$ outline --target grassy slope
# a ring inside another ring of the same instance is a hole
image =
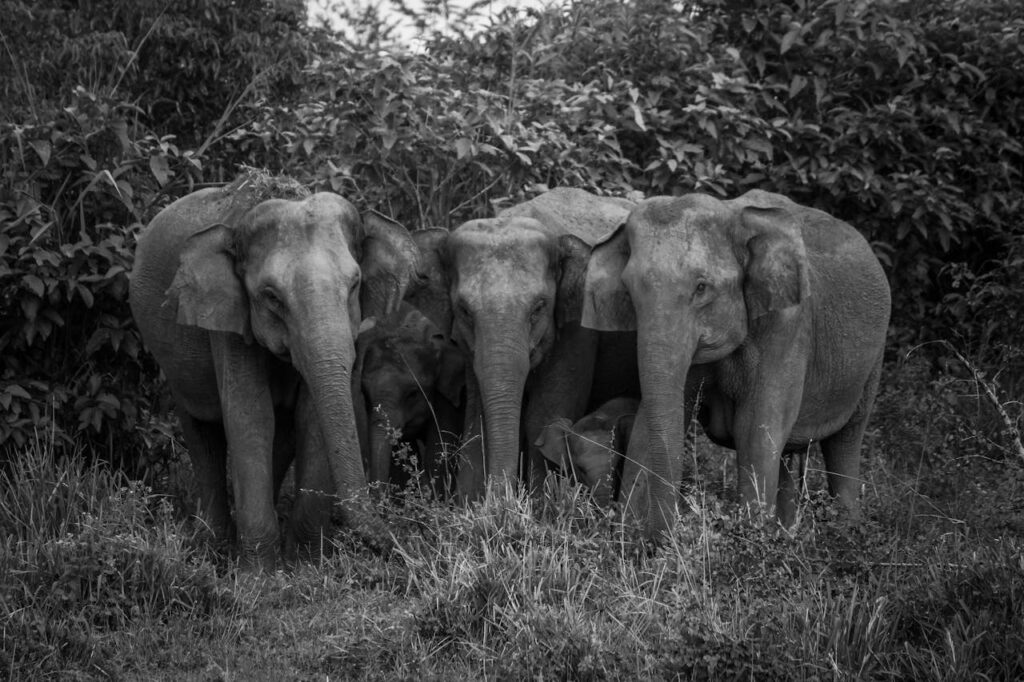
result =
[[[474,510],[450,510],[415,500],[386,509],[399,548],[390,557],[378,557],[341,537],[334,557],[270,575],[241,574],[208,552],[206,544],[167,500],[100,470],[54,463],[41,444],[23,458],[0,487],[2,649],[0,675],[18,679],[469,679],[492,678],[799,679],[1011,679],[1024,677],[1024,472],[995,442],[992,417],[953,377],[929,381],[919,365],[890,368],[867,453],[864,520],[856,526],[836,517],[823,495],[813,493],[794,531],[751,527],[720,494],[733,468],[730,459],[700,441],[693,447],[705,482],[687,498],[690,508],[662,547],[645,547],[614,533],[612,520],[566,484],[552,484],[544,503],[534,506],[508,490]],[[823,488],[821,472],[811,472],[811,490]]]

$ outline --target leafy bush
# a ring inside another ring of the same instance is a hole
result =
[[[152,385],[154,374],[140,355],[140,343],[127,307],[128,280],[137,230],[167,198],[172,185],[189,186],[201,170],[200,160],[190,152],[182,152],[167,138],[160,139],[129,121],[127,105],[78,89],[75,102],[64,109],[56,119],[32,125],[0,125],[0,256],[0,408],[0,444],[7,448],[24,448],[38,430],[49,432],[61,448],[81,435],[92,451],[120,458],[121,447],[138,442],[133,436],[140,421],[139,408]]]
[[[323,42],[304,26],[301,3],[213,0],[181,6],[164,3],[105,0],[69,9],[59,2],[1,2],[5,22],[0,105],[0,320],[0,459],[19,455],[37,433],[50,433],[57,447],[106,456],[132,471],[143,471],[152,446],[165,442],[168,429],[150,407],[157,401],[156,368],[141,349],[126,303],[136,233],[160,208],[209,177],[235,176],[236,166],[229,158],[204,165],[206,149],[231,125],[239,103],[263,97],[285,99],[297,90],[301,68]]]
[[[956,335],[958,346],[983,369],[1002,367],[1001,383],[1012,396],[1024,381],[1018,341],[1024,201],[1023,94],[1024,55],[1019,50],[1024,11],[1016,0],[808,0],[702,0],[684,5],[663,0],[578,0],[527,12],[508,8],[485,24],[460,23],[443,2],[428,4],[415,51],[385,42],[390,31],[369,11],[361,43],[334,42],[302,23],[297,2],[207,0],[184,7],[106,0],[65,12],[57,2],[31,3],[1,3],[16,30],[6,33],[0,144],[0,442],[18,445],[37,428],[53,429],[61,443],[84,434],[92,449],[111,451],[115,443],[154,442],[165,429],[149,419],[156,370],[140,351],[124,302],[135,232],[161,207],[196,186],[232,178],[241,164],[292,175],[314,189],[330,189],[391,215],[410,228],[460,224],[559,184],[630,197],[700,191],[728,197],[754,187],[780,192],[850,221],[870,239],[893,281],[893,347]]]
[[[250,124],[234,132],[232,146],[253,165],[304,170],[308,179],[388,210],[409,226],[453,225],[553,185],[568,184],[615,194],[672,194],[695,190],[730,196],[754,187],[776,191],[846,219],[866,234],[894,279],[896,340],[902,345],[944,335],[951,326],[961,328],[965,345],[987,363],[1001,361],[1013,334],[965,315],[968,306],[1015,310],[1020,270],[1009,253],[1022,236],[1024,147],[1020,143],[1024,60],[1018,49],[1024,13],[1013,0],[914,2],[815,0],[811,2],[701,0],[686,9],[665,0],[580,0],[531,12],[506,11],[478,32],[426,33],[423,52],[351,52],[324,59],[310,71],[305,104],[253,110]]]

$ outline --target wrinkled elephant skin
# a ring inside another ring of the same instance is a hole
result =
[[[582,325],[601,330],[636,329],[642,398],[629,447],[623,486],[638,488],[630,497],[632,510],[655,533],[672,524],[683,473],[684,413],[694,409],[709,438],[737,451],[739,498],[755,513],[776,513],[785,524],[793,522],[799,475],[791,475],[783,453],[805,451],[811,442],[821,442],[831,492],[855,515],[858,506],[860,445],[877,388],[890,310],[890,292],[884,272],[866,240],[848,224],[774,194],[755,190],[728,202],[701,195],[650,198],[640,203],[617,232],[594,249],[587,275]]]
[[[197,476],[201,514],[221,541],[229,540],[235,527],[242,563],[271,568],[279,556],[280,534],[273,504],[281,477],[294,455],[299,489],[325,492],[300,497],[291,516],[289,539],[300,543],[314,538],[322,529],[332,500],[340,501],[345,521],[371,542],[384,542],[388,537],[377,514],[368,506],[352,397],[355,334],[363,315],[383,315],[397,307],[416,268],[417,250],[404,228],[373,213],[363,217],[342,197],[325,192],[294,200],[263,197],[237,183],[227,188],[204,189],[183,197],[160,212],[140,236],[131,281],[130,306],[145,343],[166,375]],[[229,510],[226,486],[229,451],[234,505],[234,523]]]

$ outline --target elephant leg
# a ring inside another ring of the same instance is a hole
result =
[[[799,376],[785,374],[775,377],[766,377],[764,381],[755,381],[755,386],[762,386],[769,390],[755,391],[751,399],[737,406],[735,421],[735,444],[737,456],[738,477],[737,481],[740,501],[754,514],[762,510],[769,516],[775,514],[782,462],[782,453],[797,417],[802,396],[803,372],[796,372]]]
[[[882,358],[880,357],[868,379],[861,399],[852,416],[838,432],[822,440],[821,447],[826,468],[829,491],[847,510],[854,519],[859,516],[859,500],[861,485],[860,471],[861,451],[863,438],[876,395],[881,373]]]
[[[777,317],[755,342],[760,348],[756,366],[746,368],[748,393],[737,402],[734,420],[734,437],[738,469],[738,486],[740,501],[756,514],[763,510],[769,516],[775,515],[782,453],[799,414],[807,370],[807,360],[802,349],[808,348],[807,333],[791,319],[795,312],[777,311],[771,314]]]
[[[535,496],[540,494],[547,471],[546,459],[536,443],[545,427],[558,417],[566,417],[572,424],[585,414],[594,376],[594,365],[597,353],[598,333],[575,325],[563,327],[557,342],[546,359],[536,368],[527,385],[523,421],[528,456],[527,460],[530,491]]]
[[[459,451],[456,485],[458,498],[465,503],[482,499],[486,486],[487,463],[482,434],[482,407],[478,383],[471,367],[471,363],[466,364],[466,396],[467,400],[463,433],[463,443]]]
[[[234,530],[227,499],[227,444],[223,427],[220,423],[199,421],[180,408],[177,411],[195,474],[199,498],[200,516],[210,528],[218,544],[230,545],[233,540]]]
[[[293,415],[290,409],[278,408],[275,412],[275,425],[273,451],[273,465],[274,499],[276,505],[280,494],[282,485],[289,467],[294,459],[295,451],[295,439]]]
[[[319,554],[330,546],[325,540],[330,530],[330,512],[334,499],[331,473],[326,456],[326,444],[307,391],[303,390],[300,395],[296,409],[295,428],[295,443],[296,455],[295,464],[296,496],[286,533],[286,552],[290,557]]]
[[[274,503],[273,451],[275,424],[275,412],[262,348],[247,345],[240,336],[229,334],[213,334],[211,341],[215,361],[224,427],[230,458],[239,552],[243,564],[273,569],[279,548],[279,528]]]
[[[780,522],[786,527],[790,527],[796,522],[796,514],[799,503],[805,491],[804,483],[808,453],[804,450],[796,452],[784,454],[780,459],[777,500],[777,512]]]

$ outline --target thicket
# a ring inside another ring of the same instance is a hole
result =
[[[5,18],[0,85],[0,442],[19,447],[39,428],[117,455],[127,443],[158,441],[161,428],[144,414],[154,394],[155,369],[141,350],[125,304],[134,235],[159,208],[199,185],[229,179],[241,164],[264,167],[389,213],[411,228],[456,224],[555,185],[574,185],[605,193],[646,195],[700,191],[728,197],[756,187],[780,192],[849,220],[869,237],[894,284],[893,348],[948,337],[981,368],[1004,372],[1004,383],[1024,379],[1020,343],[1024,256],[1022,122],[1024,118],[1024,6],[1015,0],[631,0],[578,0],[532,12],[509,10],[483,25],[466,21],[443,33],[424,26],[412,48],[374,16],[365,15],[344,40],[305,25],[301,2],[198,0],[186,3],[100,1],[80,4],[0,1]]]

